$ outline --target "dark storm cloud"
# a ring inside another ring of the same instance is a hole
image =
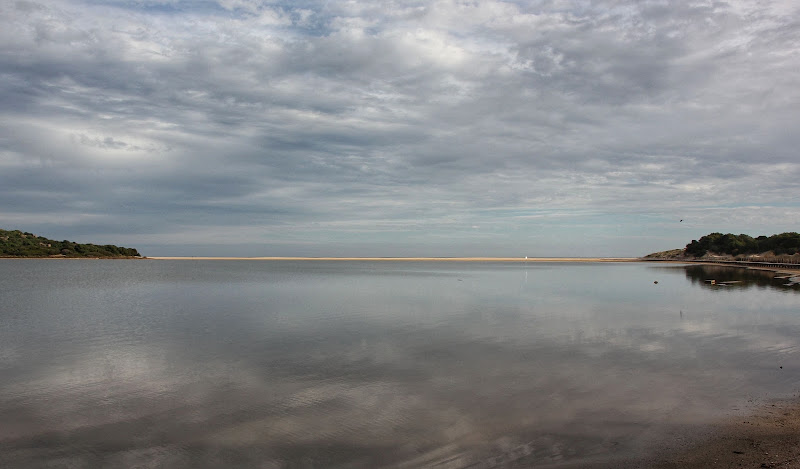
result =
[[[608,220],[599,230],[615,230],[632,252],[613,252],[617,246],[595,244],[597,254],[636,254],[651,247],[645,237],[632,244],[643,228],[628,215],[648,212],[653,220],[643,231],[661,235],[664,221],[691,212],[694,231],[665,234],[679,245],[710,230],[794,230],[800,210],[796,204],[800,169],[795,156],[800,140],[793,124],[800,102],[797,43],[800,39],[797,7],[791,2],[749,2],[670,4],[659,2],[413,2],[293,2],[67,1],[17,2],[2,6],[0,61],[0,191],[4,227],[63,229],[41,234],[63,237],[101,232],[120,237],[135,243],[126,233],[148,234],[149,245],[167,247],[190,232],[197,244],[267,242],[287,245],[280,254],[290,254],[298,237],[320,245],[349,236],[381,233],[378,245],[450,237],[454,256],[477,236],[487,241],[486,250],[500,255],[504,245],[569,252],[561,234],[592,213]],[[721,205],[740,208],[718,223]]]

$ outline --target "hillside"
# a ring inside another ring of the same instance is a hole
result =
[[[0,229],[0,257],[20,257],[31,258],[54,257],[83,258],[130,258],[141,257],[136,248],[128,248],[111,245],[79,244],[67,240],[59,241],[52,240],[26,232],[17,230],[9,231]]]

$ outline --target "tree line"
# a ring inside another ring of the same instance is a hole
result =
[[[768,236],[759,236],[755,238],[745,234],[734,235],[730,233],[724,234],[715,232],[704,236],[687,244],[685,250],[686,255],[697,257],[701,257],[709,252],[717,254],[728,254],[733,256],[765,253],[770,251],[776,255],[792,255],[800,252],[800,234],[793,232],[789,232]]]
[[[141,257],[136,248],[129,248],[112,245],[101,245],[76,243],[68,240],[58,241],[52,240],[26,232],[18,230],[9,231],[0,229],[0,257],[69,257],[78,258],[82,257],[97,258]]]

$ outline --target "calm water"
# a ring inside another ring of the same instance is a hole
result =
[[[748,402],[792,395],[800,390],[800,287],[786,287],[770,273],[734,269],[645,264],[521,264],[409,262],[0,260],[0,466],[13,468],[240,467],[332,468],[417,467],[457,468],[522,467],[573,463],[583,466],[644,453],[713,418],[743,410]],[[743,281],[726,287],[704,283],[709,278]]]

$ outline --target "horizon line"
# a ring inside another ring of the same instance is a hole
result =
[[[639,261],[640,257],[491,257],[483,256],[461,257],[422,257],[418,256],[400,257],[389,256],[385,257],[351,257],[339,257],[321,256],[317,257],[305,256],[258,256],[250,257],[228,256],[146,256],[142,259],[162,260],[289,260],[363,261],[491,261],[514,262],[625,262]]]

